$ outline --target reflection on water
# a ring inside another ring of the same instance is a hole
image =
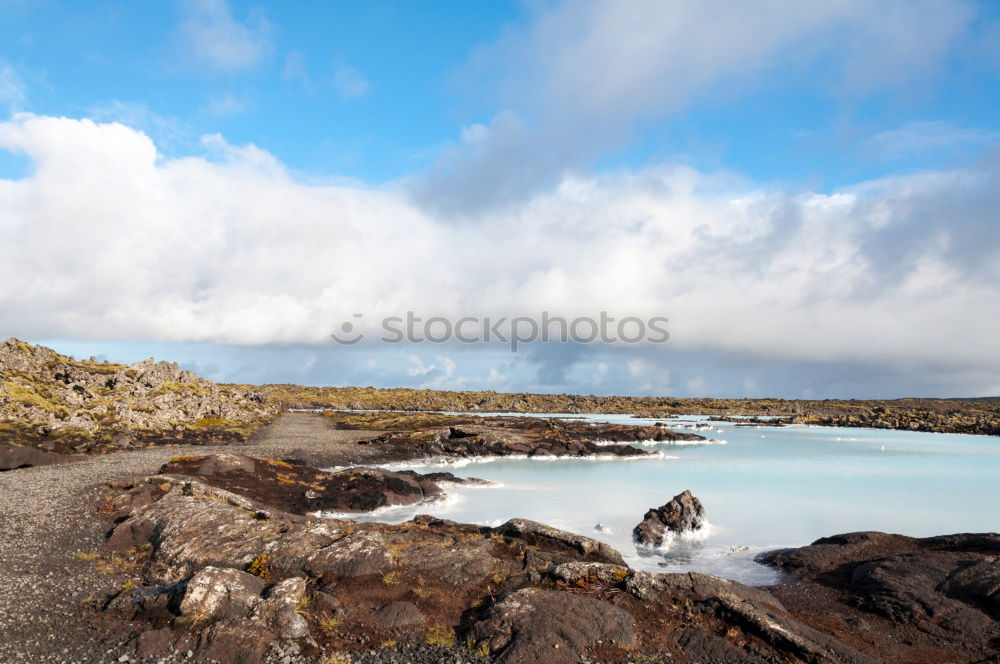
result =
[[[753,428],[713,421],[713,430],[701,434],[728,441],[725,445],[686,445],[658,444],[650,448],[663,453],[660,457],[636,461],[499,459],[461,465],[442,463],[421,466],[422,473],[444,466],[459,476],[484,478],[501,484],[496,488],[450,487],[448,501],[389,511],[377,515],[377,520],[399,522],[423,512],[463,522],[497,524],[511,517],[528,518],[599,539],[616,547],[633,567],[655,571],[701,571],[756,584],[773,583],[776,573],[753,562],[753,557],[762,550],[806,544],[824,535],[861,530],[880,530],[920,536],[957,532],[998,530],[1000,509],[1000,437],[802,426]],[[684,489],[690,489],[703,502],[712,528],[703,541],[678,540],[668,549],[654,553],[636,549],[630,533],[649,508],[659,506]],[[655,421],[614,416],[587,416],[587,420],[645,424]],[[687,416],[685,424],[706,419]]]

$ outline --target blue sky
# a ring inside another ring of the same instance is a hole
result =
[[[777,2],[266,3],[207,0],[149,3],[0,0],[0,228],[4,233],[0,324],[4,332],[79,354],[131,360],[155,354],[196,367],[218,379],[643,394],[830,396],[974,395],[999,392],[1000,193],[1000,5],[994,2],[833,0],[793,7]],[[369,321],[411,309],[430,315],[591,315],[598,310],[671,318],[674,336],[666,348],[540,345],[514,355],[493,346],[336,347],[327,332],[360,310]]]
[[[379,184],[429,167],[465,125],[488,122],[498,107],[486,73],[474,70],[477,49],[530,22],[532,12],[520,2],[468,3],[275,3],[233,2],[211,8],[214,3],[57,3],[7,0],[0,30],[0,56],[20,77],[26,90],[25,107],[36,113],[130,120],[155,137],[165,154],[183,154],[196,149],[199,136],[220,131],[233,144],[254,143],[305,174],[355,178]],[[920,121],[942,122],[954,128],[996,128],[1000,89],[996,62],[983,62],[974,47],[954,50],[919,78],[906,76],[881,88],[860,90],[838,89],[840,70],[834,56],[826,55],[808,69],[796,68],[794,55],[746,83],[736,79],[701,93],[696,103],[638,122],[627,137],[585,165],[614,170],[679,158],[698,167],[732,169],[756,180],[834,187],[884,174],[968,159],[983,147],[975,144],[902,155],[874,154],[865,146],[877,134]],[[190,54],[183,23],[219,11],[246,28],[251,52],[213,63]],[[985,40],[1000,11],[995,2],[976,5],[969,32]]]
[[[341,176],[376,182],[396,178],[428,165],[437,150],[455,138],[455,128],[476,115],[475,100],[461,98],[460,66],[477,44],[495,39],[505,25],[525,14],[517,3],[383,3],[231,3],[223,9],[196,9],[198,3],[80,3],[13,2],[3,4],[5,19],[0,27],[3,59],[15,69],[30,89],[30,109],[37,113],[140,121],[167,154],[182,154],[196,148],[198,136],[221,131],[232,143],[252,142],[276,154],[289,166],[312,175]],[[226,11],[231,20],[247,27],[248,52],[214,62],[192,56],[184,32],[184,21],[213,11]]]

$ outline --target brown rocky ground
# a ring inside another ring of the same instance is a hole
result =
[[[789,661],[872,662],[876,659],[802,623],[767,592],[700,574],[654,574],[629,570],[618,552],[600,542],[518,518],[495,528],[459,524],[426,516],[396,525],[298,517],[206,484],[191,476],[157,475],[128,490],[115,503],[120,507],[140,496],[129,516],[117,524],[98,562],[120,559],[133,570],[133,582],[103,602],[96,621],[131,627],[136,656],[158,658],[191,648],[198,658],[230,662],[261,662],[274,643],[295,640],[303,657],[343,659],[376,646],[391,652],[397,644],[430,644],[463,650],[466,657],[513,663],[553,662],[702,661],[709,652],[716,661],[747,662]],[[147,485],[155,485],[157,497],[149,503]]]
[[[109,525],[106,519],[94,519],[94,506],[106,499],[104,484],[154,474],[174,456],[219,452],[284,457],[296,452],[320,465],[342,465],[361,454],[353,441],[371,434],[336,430],[318,415],[292,414],[282,417],[277,426],[260,431],[249,442],[221,447],[170,445],[84,457],[73,463],[35,467],[0,473],[0,662],[103,662],[118,660],[114,630],[98,629],[88,623],[93,619],[95,602],[128,582],[128,568],[113,561],[97,567],[91,557],[104,546]]]
[[[1000,534],[957,534],[920,539],[877,532],[856,532],[824,538],[802,548],[774,551],[760,556],[761,561],[788,571],[793,578],[773,593],[809,625],[857,645],[868,643],[895,654],[894,661],[931,662],[1000,661]]]
[[[310,466],[371,464],[392,456],[395,450],[367,442],[374,432],[339,429],[330,417],[292,412],[260,432],[245,445],[150,448],[0,474],[0,661],[130,662],[555,662],[988,662],[997,657],[997,535],[959,536],[921,540],[876,534],[837,536],[801,549],[774,553],[767,561],[789,570],[789,584],[767,591],[699,574],[653,574],[627,569],[616,550],[590,539],[517,518],[495,529],[420,517],[400,525],[309,518],[306,491],[331,492],[332,502],[367,504],[426,493],[441,478],[387,473],[349,482],[353,469],[338,480],[322,484]]]

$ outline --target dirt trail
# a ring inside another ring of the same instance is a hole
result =
[[[0,473],[0,662],[110,662],[113,652],[97,645],[97,628],[87,627],[87,617],[93,613],[87,601],[115,591],[124,581],[122,576],[97,572],[92,562],[77,559],[73,554],[97,551],[101,547],[108,524],[93,513],[102,483],[138,475],[154,474],[172,457],[186,454],[239,453],[280,458],[300,448],[313,464],[340,465],[363,459],[365,448],[351,443],[376,434],[369,431],[342,431],[331,428],[328,419],[316,413],[287,413],[258,433],[245,444],[212,446],[171,445],[90,457],[68,464],[22,469]]]

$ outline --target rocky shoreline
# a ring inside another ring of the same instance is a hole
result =
[[[136,659],[161,661],[174,653],[191,651],[197,661],[264,662],[274,650],[295,643],[300,661],[347,661],[356,652],[395,652],[399,645],[429,645],[463,651],[468,658],[512,663],[665,661],[772,662],[985,661],[996,646],[1000,541],[999,535],[957,535],[919,540],[880,533],[855,533],[822,539],[807,547],[764,554],[760,561],[789,571],[789,583],[770,592],[702,574],[657,574],[630,569],[616,550],[598,541],[523,519],[513,519],[497,527],[466,525],[422,515],[398,525],[303,517],[309,508],[293,501],[294,513],[261,500],[287,491],[288,480],[271,471],[297,468],[274,460],[211,456],[172,461],[157,475],[114,487],[101,510],[117,521],[96,563],[131,566],[135,581],[101,603],[97,620],[131,627]],[[423,493],[436,490],[431,477],[353,469],[332,476],[357,478],[353,483],[330,479],[325,490],[307,477],[337,505],[384,505],[384,494],[424,483]],[[876,646],[887,632],[898,637],[906,657],[886,660]],[[818,604],[802,597],[824,592],[838,595]],[[682,493],[674,501],[692,503],[693,497]]]
[[[185,448],[182,455],[155,448],[96,457],[86,462],[13,471],[30,493],[31,478],[75,474],[86,465],[158,454],[162,461],[145,472],[119,474],[91,495],[77,522],[101,541],[87,551],[82,539],[59,560],[44,555],[50,570],[66,564],[90,595],[70,603],[50,641],[25,639],[39,629],[54,629],[40,620],[13,631],[0,616],[0,626],[11,638],[0,649],[0,660],[9,661],[122,662],[505,662],[987,662],[998,653],[997,563],[1000,535],[958,535],[919,541],[875,532],[837,536],[800,549],[774,552],[761,560],[787,571],[787,583],[767,590],[700,574],[657,574],[629,569],[617,551],[598,541],[518,518],[494,528],[456,523],[423,515],[398,525],[310,517],[317,504],[347,511],[427,499],[453,478],[445,474],[396,473],[368,467],[397,453],[370,440],[372,432],[341,429],[329,418],[308,413],[284,416],[256,437],[256,447]],[[21,595],[19,611],[48,596]],[[353,466],[331,474],[316,472],[317,465]],[[515,427],[514,443],[535,439]],[[18,525],[4,520],[5,532],[18,532]],[[19,542],[16,552],[26,556],[29,542]],[[436,445],[442,429],[429,427]],[[12,552],[0,545],[0,563]]]

